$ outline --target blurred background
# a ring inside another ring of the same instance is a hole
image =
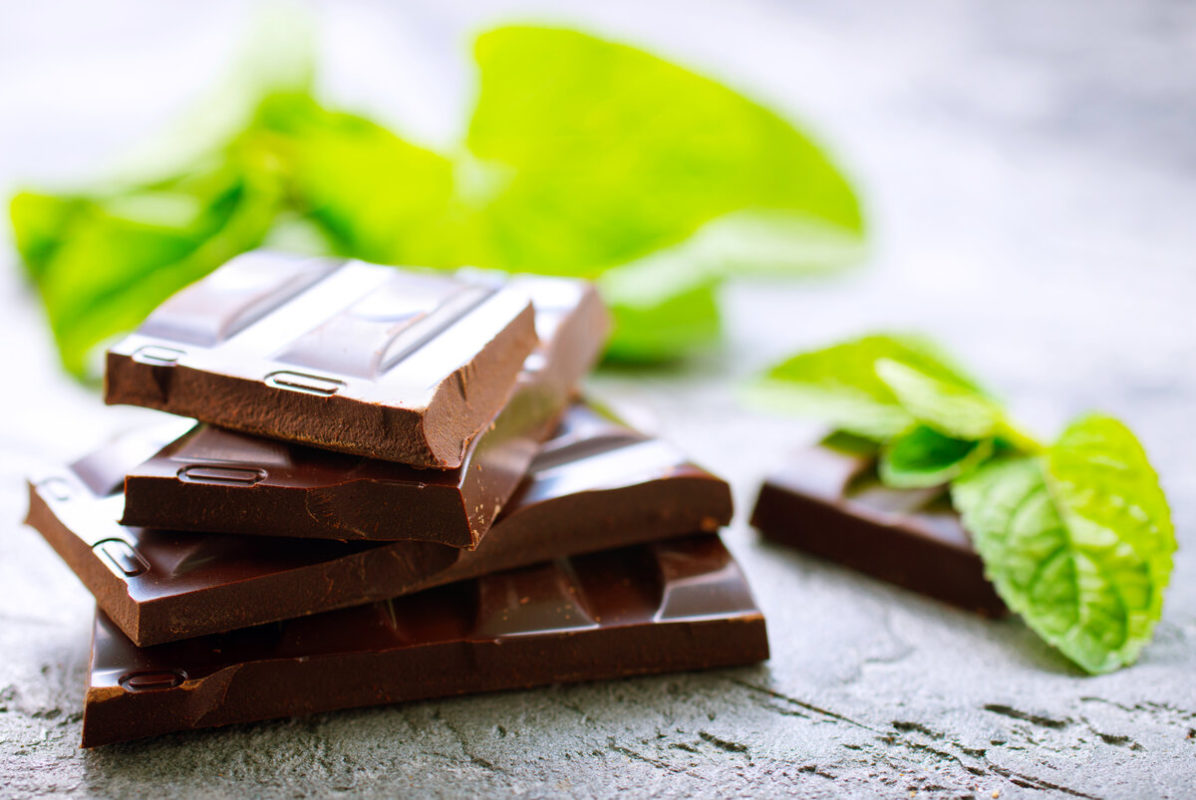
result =
[[[1185,331],[1196,278],[1189,267],[1196,154],[1192,10],[1182,3],[919,3],[899,10],[863,3],[638,4],[500,3],[206,3],[202,8],[115,2],[5,8],[0,29],[0,188],[5,192],[109,192],[105,179],[173,141],[224,141],[245,126],[235,117],[260,88],[290,71],[309,37],[316,95],[324,107],[363,115],[413,144],[454,159],[455,179],[478,158],[461,155],[478,91],[478,70],[471,53],[474,36],[504,24],[527,22],[572,28],[635,46],[720,82],[784,116],[818,144],[849,183],[862,210],[862,231],[848,231],[865,250],[836,251],[823,263],[786,263],[774,273],[830,272],[812,280],[723,280],[726,274],[768,272],[752,250],[717,276],[724,325],[713,335],[704,319],[666,344],[661,362],[683,354],[684,376],[744,377],[798,348],[872,328],[915,328],[937,337],[1016,404],[1045,405],[1018,410],[1049,437],[1058,422],[1078,410],[1060,401],[1059,387],[1089,381],[1083,405],[1117,405],[1107,386],[1160,382],[1192,353]],[[9,248],[11,268],[4,271],[5,337],[23,344],[7,352],[9,375],[42,376],[48,394],[77,393],[62,382],[46,344],[46,321]],[[106,296],[70,273],[50,288],[50,304],[137,305]],[[347,247],[351,254],[450,263],[476,254],[382,247],[366,240]],[[631,260],[675,245],[713,212],[702,211],[628,253]],[[506,267],[598,273],[612,264],[543,264],[517,254],[476,259]],[[496,105],[518,92],[520,73],[494,71]],[[768,168],[772,141],[762,140],[743,159],[749,169]],[[573,91],[601,108],[605,86],[597,75]],[[552,221],[527,225],[517,213],[503,224],[548,237]],[[37,426],[19,425],[22,448],[41,449]],[[699,274],[704,267],[682,249],[675,273]],[[203,162],[183,155],[160,174],[185,172]],[[75,273],[101,273],[115,257],[98,256]],[[643,329],[677,326],[649,316]],[[691,306],[678,311],[685,318],[711,313]],[[95,349],[80,365],[94,375]],[[672,364],[647,374],[679,376]],[[641,287],[634,281],[619,290],[634,297]]]
[[[933,657],[936,646],[960,654],[953,672],[1027,696],[1062,698],[1094,691],[1053,682],[1048,659],[1023,629],[965,620],[918,600],[893,608],[894,591],[793,556],[762,552],[743,521],[763,474],[816,429],[803,421],[751,412],[739,387],[766,366],[798,350],[877,328],[913,329],[933,336],[1010,402],[1013,416],[1048,439],[1074,414],[1097,407],[1123,418],[1142,438],[1170,495],[1182,545],[1163,623],[1140,668],[1103,679],[1102,689],[1132,705],[1144,690],[1191,696],[1189,672],[1196,639],[1196,564],[1183,547],[1195,513],[1196,385],[1196,135],[1196,5],[1177,1],[849,2],[378,2],[354,1],[283,5],[282,17],[303,16],[314,41],[315,93],[323,107],[364,115],[412,144],[450,157],[464,186],[474,161],[462,154],[479,86],[471,44],[477,34],[514,21],[563,27],[633,46],[720,83],[787,119],[821,148],[858,201],[862,223],[853,223],[841,187],[790,200],[833,228],[779,243],[752,265],[752,247],[713,266],[683,246],[713,211],[625,254],[667,282],[698,274],[722,310],[721,332],[680,328],[683,347],[663,358],[618,358],[592,378],[590,390],[643,425],[657,428],[734,484],[740,519],[729,538],[768,613],[774,645],[771,680],[800,692],[843,692],[866,709],[873,695],[949,710],[971,686],[924,692],[926,674],[946,686],[955,681]],[[277,20],[280,6],[210,0],[201,4],[116,2],[6,3],[0,10],[0,194],[91,190],[120,161],[199,104],[236,71],[261,16]],[[60,362],[44,308],[5,224],[0,289],[0,369],[11,383],[0,404],[4,527],[14,549],[0,564],[0,614],[40,607],[37,631],[6,624],[14,641],[41,661],[4,666],[6,682],[55,701],[80,686],[88,599],[33,533],[16,529],[25,503],[18,487],[31,463],[69,458],[152,412],[103,408],[96,386],[70,378]],[[920,655],[872,685],[840,686],[866,660],[885,657],[893,628]],[[1063,750],[1051,762],[1080,779],[1082,767]],[[601,109],[605,82],[574,88]],[[743,162],[766,176],[770,150]],[[68,307],[74,292],[64,284],[54,296]],[[620,288],[634,308],[638,282]],[[616,262],[582,265],[597,276]],[[908,769],[899,758],[883,770]]]

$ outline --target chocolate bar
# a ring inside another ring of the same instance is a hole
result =
[[[135,642],[143,646],[229,630],[380,600],[491,572],[578,553],[590,552],[699,531],[716,531],[733,513],[728,484],[689,462],[676,448],[634,431],[585,406],[576,404],[567,412],[557,434],[541,447],[525,478],[476,550],[464,550],[430,542],[345,542],[170,531],[120,526],[123,475],[154,452],[154,443],[136,435],[120,439],[70,466],[41,474],[31,479],[28,523],[36,527],[97,598],[100,608]]]
[[[490,422],[511,394],[518,372],[537,341],[528,294],[517,287],[361,263],[254,252],[236,258],[166,301],[130,336],[107,352],[105,402],[146,406],[241,431],[419,467],[444,469],[461,466],[468,441]]]
[[[764,483],[750,521],[766,538],[810,552],[887,581],[987,616],[998,617],[1007,614],[1007,609],[985,577],[982,563],[949,500],[946,488],[894,489],[882,485],[877,476],[874,458],[825,444],[800,452]]]
[[[542,685],[754,663],[769,657],[765,621],[737,564],[716,535],[700,535],[549,562],[483,577],[400,598],[236,632],[139,649],[98,612],[83,723],[83,746],[88,747],[166,733],[361,706]]]
[[[127,473],[123,525],[196,531],[349,540],[425,540],[461,547],[475,547],[519,484],[541,441],[549,437],[575,386],[600,355],[610,320],[591,283],[555,278],[527,277],[515,281],[533,300],[540,344],[527,360],[513,396],[490,425],[468,444],[462,466],[447,470],[428,470],[249,435],[201,424]]]

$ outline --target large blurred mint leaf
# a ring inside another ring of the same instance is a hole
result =
[[[97,346],[140,323],[154,308],[181,286],[196,280],[235,255],[260,244],[269,231],[282,201],[278,185],[269,174],[246,173],[230,165],[161,186],[107,196],[52,197],[31,193],[18,194],[10,204],[19,249],[36,280],[65,368],[80,378],[95,374],[91,359]]]
[[[889,440],[914,427],[917,416],[903,405],[898,395],[878,373],[878,363],[887,362],[897,364],[947,385],[976,392],[980,391],[974,382],[955,367],[928,342],[917,337],[891,334],[873,334],[822,349],[798,354],[770,368],[753,389],[753,395],[762,402],[775,408],[820,419],[834,428],[876,440]]]
[[[1000,595],[1037,633],[1090,673],[1101,673],[1132,663],[1149,640],[1161,614],[1163,593],[1169,581],[1176,541],[1166,500],[1141,445],[1123,424],[1106,416],[1090,416],[1073,423],[1043,457],[999,459],[956,481],[952,488],[952,497]]]
[[[694,269],[689,261],[676,252],[665,250],[634,262],[604,272],[597,280],[602,296],[612,311],[614,326],[606,357],[619,362],[644,363],[663,361],[709,346],[718,341],[721,333],[721,321],[717,299],[717,281]]]
[[[693,235],[676,245],[658,250],[631,262],[605,270],[598,278],[598,284],[614,315],[615,327],[606,355],[614,361],[648,362],[665,360],[705,348],[717,342],[722,331],[716,292],[721,281],[735,276],[803,274],[832,270],[852,264],[861,257],[862,241],[856,236],[790,212],[758,209],[732,213],[708,222]]]
[[[453,190],[453,165],[447,158],[409,143],[383,127],[363,117],[324,109],[309,94],[270,95],[259,108],[254,131],[268,140],[274,154],[286,168],[291,195],[299,210],[327,231],[339,252],[371,262],[431,266],[458,266],[469,261],[465,244],[451,230],[450,202]]]
[[[607,354],[618,360],[655,361],[673,358],[716,343],[721,333],[716,288],[727,277],[750,274],[798,274],[841,267],[862,257],[862,225],[856,199],[842,176],[810,141],[782,118],[721,85],[637,49],[568,30],[514,27],[484,33],[475,46],[481,86],[464,151],[450,162],[363,124],[293,128],[298,168],[307,176],[297,181],[297,193],[332,231],[345,253],[373,261],[451,266],[467,263],[495,269],[597,277],[614,312],[615,331]]]
[[[595,274],[606,266],[632,261],[658,248],[679,243],[709,221],[735,211],[753,208],[783,210],[857,235],[862,227],[857,201],[845,179],[814,144],[783,118],[720,84],[637,49],[570,30],[506,26],[482,35],[474,47],[481,78],[479,100],[469,127],[467,145],[474,157],[509,169],[506,183],[481,210],[481,230],[495,265],[514,270]]]

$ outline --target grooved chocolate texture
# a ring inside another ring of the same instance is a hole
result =
[[[231,633],[138,649],[100,612],[97,616],[83,726],[84,747],[172,732],[360,706],[557,683],[754,663],[769,657],[765,623],[740,569],[716,535],[699,535],[534,565],[490,575],[401,598]]]
[[[467,444],[503,407],[536,340],[532,308],[526,292],[512,285],[352,262],[308,258],[258,251],[241,255],[167,300],[131,335],[108,351],[104,401],[146,406],[244,432],[425,468],[447,469],[461,466]]]
[[[874,459],[823,445],[797,453],[785,466],[767,479],[759,495],[750,523],[768,539],[806,551],[898,585],[987,616],[1001,617],[1009,612],[984,575],[983,565],[949,500],[945,487],[922,489],[895,489],[883,486],[877,478]]]
[[[554,437],[542,445],[527,474],[490,531],[474,551],[428,542],[346,542],[159,530],[119,525],[123,502],[121,483],[126,472],[154,453],[158,443],[136,434],[118,440],[70,466],[36,475],[31,479],[29,520],[95,595],[99,606],[130,639],[143,646],[224,631],[385,599],[499,570],[573,554],[591,552],[700,531],[715,531],[730,520],[732,507],[728,484],[693,464],[673,446],[638,433],[582,404],[571,406]]]
[[[348,540],[430,540],[457,547],[476,547],[520,482],[540,443],[549,436],[567,405],[576,385],[598,358],[609,328],[609,317],[591,284],[583,281],[528,276],[510,283],[533,298],[540,345],[527,358],[512,397],[484,430],[468,443],[461,467],[445,470],[429,470],[279,441],[200,424],[127,473],[123,524],[177,530]]]

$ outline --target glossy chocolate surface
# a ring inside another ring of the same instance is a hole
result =
[[[943,487],[923,489],[893,489],[882,485],[876,475],[874,459],[823,445],[800,452],[763,484],[751,522],[766,538],[813,553],[890,582],[987,616],[1002,616],[1008,611],[984,575],[983,566]]]
[[[699,531],[716,531],[733,513],[728,484],[693,464],[673,446],[638,433],[582,404],[568,410],[555,436],[543,445],[520,486],[476,550],[464,550],[430,542],[345,542],[173,531],[120,526],[123,498],[120,489],[125,473],[153,453],[156,443],[136,434],[119,440],[66,468],[51,471],[31,479],[29,523],[38,529],[96,597],[100,607],[135,643],[147,645],[245,627],[393,597],[499,570],[578,553],[585,553]]]
[[[167,300],[130,336],[108,351],[105,402],[147,406],[236,430],[421,467],[442,469],[460,466],[467,442],[491,421],[510,395],[520,369],[536,342],[532,308],[526,291],[516,279],[501,285],[484,278],[468,279],[353,262],[307,258],[260,251],[241,255]]]
[[[517,487],[542,442],[549,435],[566,406],[573,388],[599,357],[609,326],[608,316],[593,287],[587,282],[553,278],[528,277],[517,280],[533,299],[540,345],[528,358],[512,397],[489,425],[468,444],[463,465],[450,470],[429,470],[250,435],[201,424],[127,473],[123,524],[177,530],[350,540],[405,540],[434,541],[458,547],[475,547]]]
[[[765,623],[740,569],[716,535],[700,535],[555,561],[486,576],[397,599],[230,633],[139,649],[98,612],[83,725],[84,747],[178,731],[361,706],[541,685],[753,663],[769,657]]]

